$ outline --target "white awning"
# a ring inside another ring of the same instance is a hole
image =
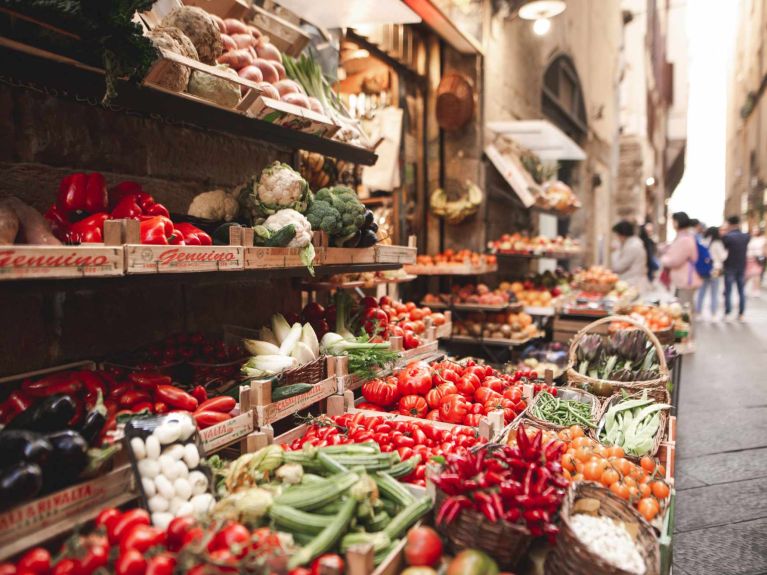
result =
[[[400,24],[411,24],[421,22],[421,17],[400,0],[331,0],[276,0],[281,5],[290,10],[305,20],[321,28],[340,28],[367,25]]]
[[[586,152],[581,148],[561,130],[553,124],[545,120],[525,120],[521,121],[504,121],[488,122],[487,127],[498,134],[509,137],[522,147],[528,149],[538,155],[541,160],[571,160],[582,161],[586,159]]]
[[[516,194],[525,207],[529,208],[535,204],[537,193],[538,195],[538,187],[531,176],[522,165],[520,161],[515,155],[502,153],[495,145],[491,144],[485,148],[485,154],[490,160],[511,188]]]

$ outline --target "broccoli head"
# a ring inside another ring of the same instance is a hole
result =
[[[340,245],[364,226],[366,208],[359,200],[354,190],[345,186],[336,186],[329,188],[323,188],[317,192],[308,210],[306,215],[315,230],[323,230],[332,237],[336,245]]]

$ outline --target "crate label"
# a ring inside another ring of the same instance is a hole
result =
[[[219,449],[251,433],[254,429],[252,413],[249,411],[233,418],[202,430],[199,432],[206,454]]]
[[[11,509],[0,514],[0,548],[33,532],[41,530],[56,523],[61,522],[92,507],[95,512],[109,504],[109,499],[136,491],[131,467],[125,467],[98,478],[72,486]],[[62,528],[63,532],[72,525]]]
[[[142,245],[127,245],[126,250],[126,268],[128,273],[194,272],[209,271],[223,271],[243,269],[243,248],[239,246],[164,246]]]
[[[123,262],[122,247],[99,247],[77,246],[65,247],[49,246],[26,246],[24,247],[12,247],[0,249],[0,279],[51,278],[114,276],[123,274]]]
[[[416,263],[417,248],[413,247],[393,245],[377,245],[375,248],[375,261],[379,263],[389,263],[412,264]]]
[[[305,393],[291,397],[266,405],[256,406],[257,424],[260,426],[266,425],[295,413],[312,405],[319,401],[337,393],[338,385],[335,377],[330,377],[313,386],[311,390]]]

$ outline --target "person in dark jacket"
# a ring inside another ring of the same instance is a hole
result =
[[[654,282],[655,274],[660,267],[657,257],[657,249],[656,244],[652,237],[652,223],[646,223],[640,227],[639,237],[644,245],[646,253],[647,276],[650,283]]]
[[[745,293],[745,274],[747,259],[747,251],[750,235],[740,230],[740,219],[737,215],[729,216],[727,231],[721,239],[727,251],[728,255],[724,263],[725,291],[725,315],[731,320],[731,295],[733,283],[737,286],[739,300],[739,310],[738,319],[743,321],[746,300]]]

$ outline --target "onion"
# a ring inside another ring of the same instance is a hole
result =
[[[260,69],[253,65],[248,65],[238,71],[238,75],[242,78],[257,83],[263,82],[263,75]]]
[[[286,72],[284,67],[281,62],[274,61],[270,61],[277,71],[278,73],[279,79],[282,80],[286,78]]]
[[[230,36],[233,40],[238,48],[248,48],[254,45],[256,41],[249,33],[237,33]]]
[[[288,93],[281,97],[284,102],[305,108],[309,108],[309,102],[306,96],[302,94],[298,93]]]
[[[272,44],[266,40],[263,39],[257,44],[256,49],[259,57],[268,60],[276,61],[277,62],[281,62],[281,54],[279,50]]]
[[[320,101],[316,98],[312,97],[308,97],[309,107],[311,110],[320,114],[324,114],[324,110]]]
[[[241,33],[249,33],[248,27],[245,23],[238,19],[232,18],[226,18],[224,22],[226,29],[226,33],[230,35]]]
[[[262,93],[261,95],[264,97],[271,98],[277,100],[281,99],[280,95],[277,89],[271,84],[267,82],[261,82],[258,86]]]
[[[281,80],[274,84],[274,86],[279,92],[280,96],[284,96],[290,93],[303,93],[303,89],[301,87],[298,83],[294,81],[289,79],[284,79],[286,80]]]
[[[263,80],[272,84],[276,84],[279,80],[279,76],[277,71],[270,61],[262,59],[256,59],[252,64],[258,67],[261,71],[263,76]]]
[[[224,20],[218,16],[214,14],[208,13],[209,17],[215,22],[219,29],[220,33],[225,33],[227,29]]]
[[[259,29],[254,26],[248,24],[248,28],[252,35],[257,39],[261,38],[263,34],[262,33]]]
[[[235,42],[232,37],[226,34],[221,34],[221,38],[224,52],[228,52],[228,51],[237,49],[237,46]]]

